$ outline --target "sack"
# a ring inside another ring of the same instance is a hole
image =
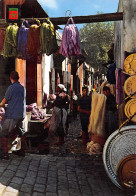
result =
[[[56,131],[57,136],[64,136],[65,134],[65,133],[62,123],[60,123],[60,124]]]

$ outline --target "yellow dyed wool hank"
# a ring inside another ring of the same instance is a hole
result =
[[[104,94],[94,93],[93,92],[92,97],[91,113],[89,121],[88,132],[92,133],[92,134],[105,138],[105,132],[104,125],[105,113],[106,99],[107,99],[105,95]]]

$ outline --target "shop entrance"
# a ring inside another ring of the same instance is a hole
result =
[[[11,83],[10,84],[10,80],[9,78],[10,72],[15,70],[15,58],[4,58],[1,54],[0,57],[0,100],[2,100],[8,87]]]

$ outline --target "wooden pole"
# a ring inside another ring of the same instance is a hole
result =
[[[123,20],[123,12],[117,12],[117,13],[101,14],[96,15],[80,16],[74,16],[72,17],[76,25],[77,24],[88,23],[101,22],[116,21]],[[50,18],[51,22],[55,25],[66,25],[67,21],[68,21],[69,17],[57,17],[53,18]],[[6,19],[0,19],[0,28],[5,27],[8,25],[5,20]],[[24,18],[27,20],[31,23],[34,19],[37,19],[41,21],[42,22],[46,21],[45,18]],[[21,18],[21,22],[25,19]]]
[[[118,13],[102,14],[97,15],[81,16],[74,16],[72,17],[74,21],[76,24],[87,23],[102,22],[112,21],[116,21],[123,20],[123,12],[116,12]],[[50,19],[54,25],[64,25],[66,24],[68,19],[70,18],[68,17],[57,17],[55,18],[50,18]]]

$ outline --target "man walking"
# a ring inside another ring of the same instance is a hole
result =
[[[23,130],[23,120],[25,116],[25,97],[24,88],[19,82],[19,76],[17,72],[16,71],[12,71],[10,74],[10,80],[12,84],[9,86],[1,103],[0,102],[0,107],[5,107],[5,104],[8,104],[6,109],[5,116],[5,120],[3,124],[2,129],[0,133],[0,138],[1,140],[0,145],[1,152],[0,156],[5,159],[8,159],[8,150],[7,146],[9,134],[10,134],[12,130],[16,128],[17,132],[18,130],[18,135],[22,136]],[[23,148],[24,144],[24,137],[21,138],[21,142],[22,150],[19,152],[22,154],[19,154],[25,156]]]
[[[82,87],[82,91],[83,95],[80,97],[78,106],[78,110],[80,114],[80,118],[82,129],[82,139],[83,145],[86,145],[88,138],[88,130],[89,120],[91,109],[91,98],[92,97],[88,96],[88,88],[86,87]]]

